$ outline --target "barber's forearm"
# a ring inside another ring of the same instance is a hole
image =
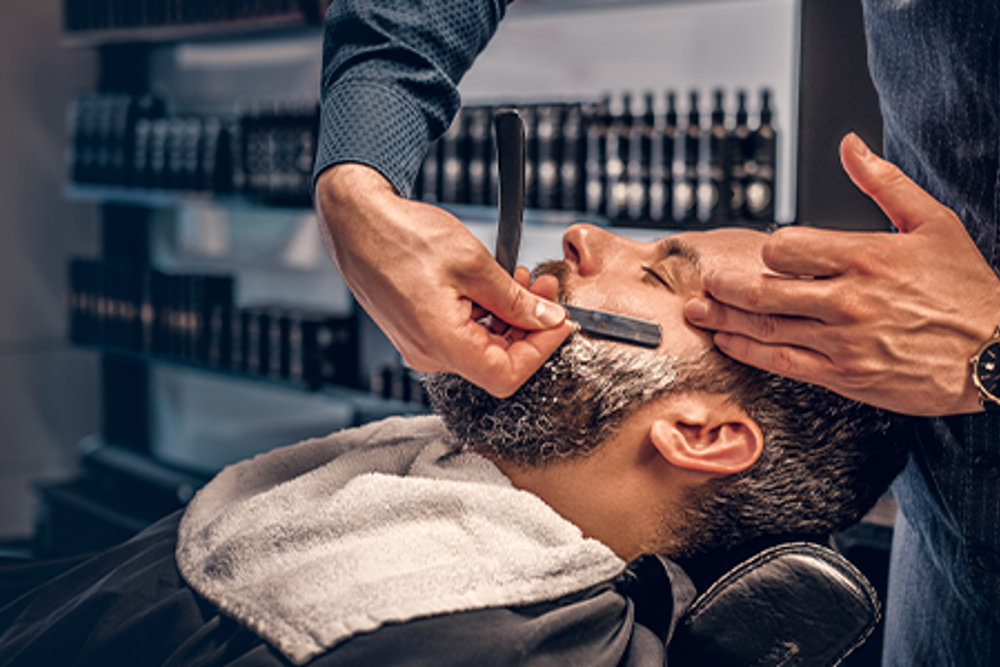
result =
[[[325,23],[321,127],[315,175],[337,163],[354,162],[371,166],[384,175],[401,195],[408,196],[429,143],[445,132],[461,104],[456,85],[491,38],[506,11],[507,0],[352,0],[339,0],[332,5]]]
[[[363,164],[347,162],[337,164],[326,170],[318,176],[316,186],[316,210],[331,254],[342,270],[349,268],[342,264],[347,260],[343,253],[343,246],[349,245],[354,241],[353,237],[363,231],[358,227],[369,227],[376,223],[378,217],[389,205],[391,201],[400,198],[390,181],[376,169]]]

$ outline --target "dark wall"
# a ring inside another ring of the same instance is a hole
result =
[[[842,229],[881,230],[888,228],[887,220],[869,198],[855,188],[840,166],[838,147],[843,136],[853,130],[875,151],[881,153],[882,123],[876,93],[868,72],[861,3],[857,0],[802,0],[802,52],[800,69],[799,147],[797,221],[806,225]]]

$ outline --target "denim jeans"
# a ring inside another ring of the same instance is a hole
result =
[[[893,540],[883,664],[893,667],[1000,665],[1000,416],[981,414],[918,422],[911,461],[892,487],[901,507]],[[1000,169],[1000,13],[997,0],[863,0],[871,71],[879,96],[884,120],[886,157],[959,215],[984,257],[997,269],[1000,264],[998,236],[998,177]]]
[[[1000,626],[997,622],[996,575],[983,570],[974,562],[987,548],[961,524],[950,507],[956,503],[970,509],[972,502],[959,500],[959,496],[977,496],[983,492],[982,475],[966,474],[972,463],[983,460],[982,448],[958,445],[946,420],[924,420],[918,427],[913,457],[892,487],[900,506],[893,537],[889,593],[887,601],[883,664],[894,667],[934,666],[939,667],[1000,665]],[[988,529],[997,530],[997,515],[983,517]],[[950,469],[955,476],[967,478],[949,483],[942,481]],[[984,506],[996,505],[998,498],[982,497]],[[946,490],[951,494],[946,498],[940,490]]]

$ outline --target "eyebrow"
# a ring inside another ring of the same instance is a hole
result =
[[[693,247],[681,240],[671,236],[667,236],[659,241],[659,252],[661,257],[660,261],[664,261],[673,257],[678,257],[687,263],[691,269],[700,274],[701,269],[700,253]]]

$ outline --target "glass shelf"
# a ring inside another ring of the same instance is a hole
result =
[[[230,209],[259,209],[296,210],[300,211],[311,210],[311,206],[303,204],[277,204],[261,201],[238,194],[224,195],[206,192],[159,189],[141,189],[110,185],[98,185],[69,183],[63,187],[63,195],[68,201],[139,206],[158,209],[171,209],[183,204],[215,204]]]
[[[309,31],[319,33],[320,27],[300,13],[240,20],[205,23],[116,28],[77,31],[67,30],[62,33],[61,42],[64,47],[76,49],[91,48],[119,44],[166,44],[180,42],[234,38],[253,38],[258,36],[290,32]]]
[[[409,415],[430,414],[430,408],[422,404],[377,396],[358,388],[327,384],[314,388],[303,381],[297,381],[274,376],[254,374],[234,369],[208,366],[194,362],[142,353],[106,346],[75,345],[79,348],[145,363],[194,371],[212,376],[267,385],[324,396],[350,406],[354,413],[353,424],[359,425],[396,415]]]

